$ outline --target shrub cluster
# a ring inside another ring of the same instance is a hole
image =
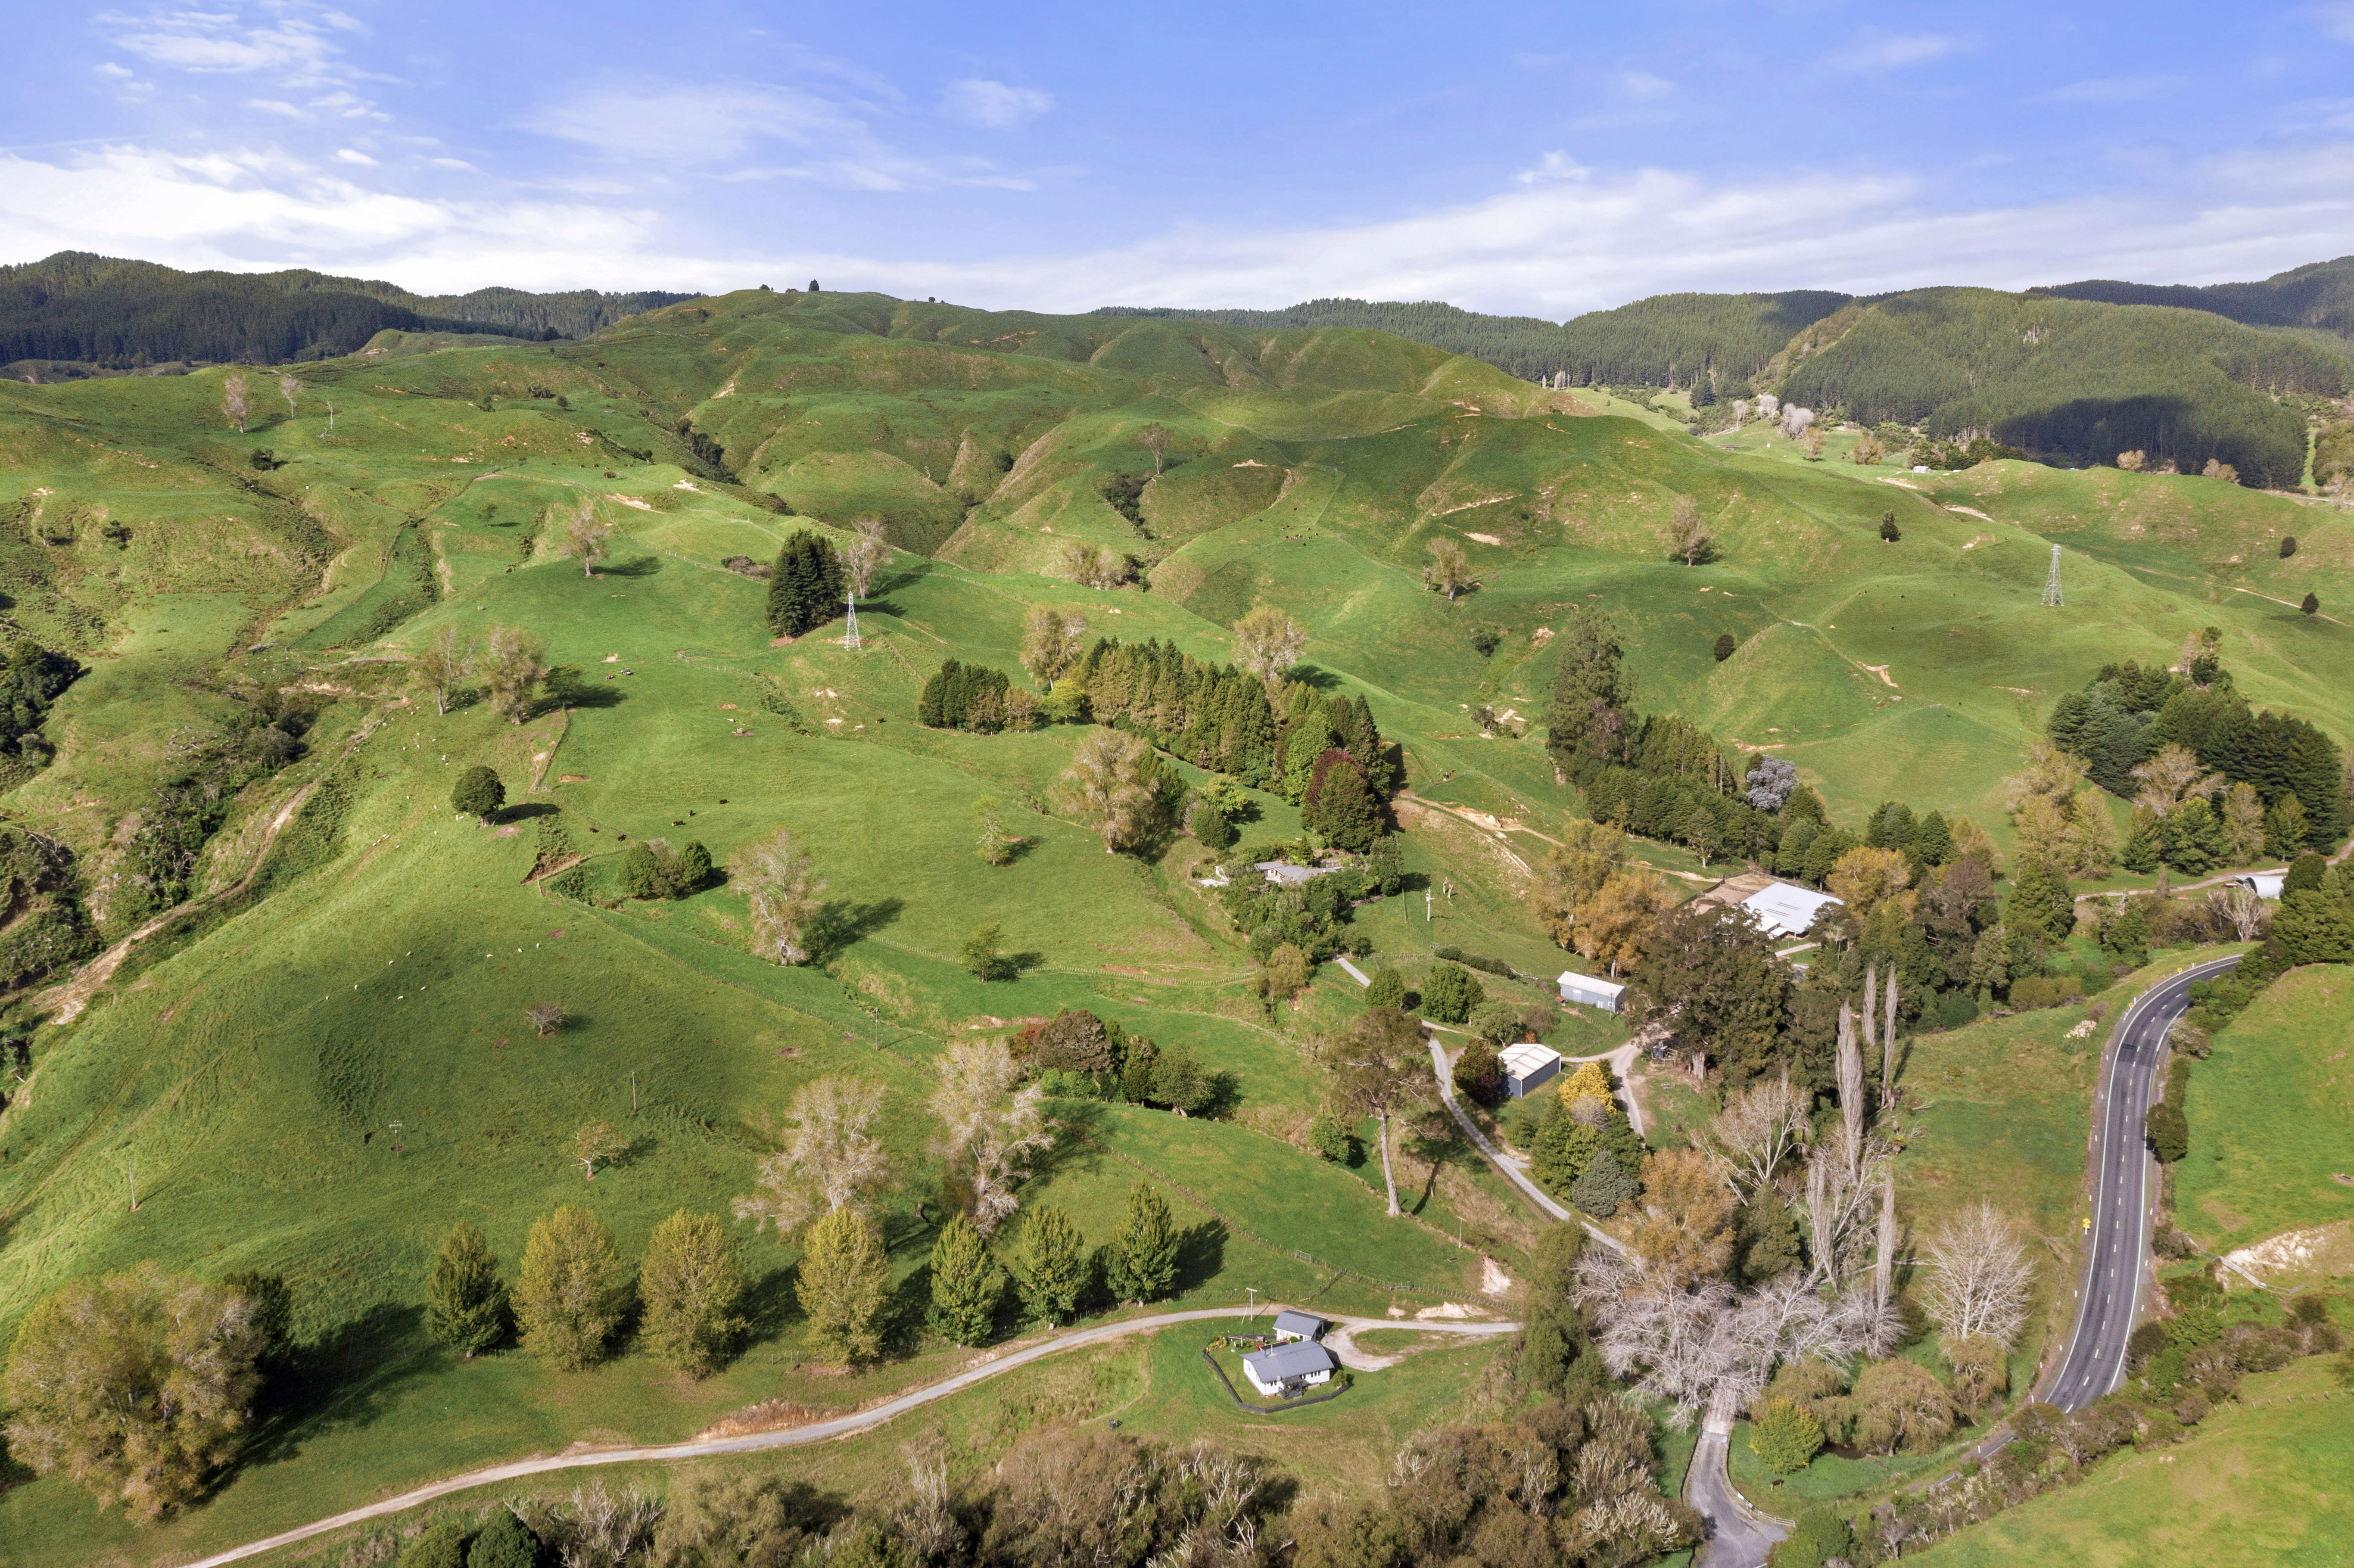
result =
[[[1065,1009],[1047,1020],[1026,1026],[1010,1044],[1016,1058],[1055,1097],[1106,1100],[1183,1111],[1189,1115],[1214,1115],[1237,1099],[1238,1090],[1231,1074],[1206,1068],[1189,1048],[1181,1045],[1161,1048],[1148,1037],[1129,1033],[1118,1021],[1100,1018],[1087,1011]]]
[[[917,722],[932,728],[968,729],[981,733],[993,733],[1009,728],[1025,731],[1036,726],[1040,711],[1039,700],[1024,688],[1015,685],[1004,672],[977,664],[965,664],[950,658],[924,683],[917,701]]]

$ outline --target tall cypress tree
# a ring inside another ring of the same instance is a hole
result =
[[[1125,1223],[1111,1245],[1107,1267],[1107,1282],[1117,1298],[1143,1304],[1164,1296],[1175,1281],[1177,1242],[1168,1204],[1148,1182],[1140,1180],[1131,1189],[1127,1201]]]
[[[448,1235],[429,1280],[428,1330],[435,1340],[461,1351],[466,1359],[496,1343],[505,1331],[508,1294],[497,1273],[497,1262],[480,1230],[471,1224],[460,1224]]]
[[[798,637],[831,620],[842,610],[847,579],[839,556],[826,537],[810,530],[798,530],[785,541],[772,572],[767,607],[769,625],[781,635]]]
[[[1013,1271],[1026,1311],[1032,1319],[1050,1329],[1073,1319],[1087,1284],[1088,1265],[1080,1231],[1066,1213],[1050,1205],[1033,1209],[1025,1221]]]
[[[931,1255],[931,1321],[934,1329],[960,1347],[970,1348],[983,1343],[990,1336],[1002,1287],[997,1267],[978,1231],[963,1213],[952,1213],[941,1228]]]

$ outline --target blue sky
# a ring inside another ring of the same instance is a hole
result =
[[[1828,0],[1672,0],[1606,5],[1188,6],[343,4],[218,2],[181,10],[23,8],[13,17],[11,90],[0,103],[0,261],[76,249],[239,270],[306,265],[434,291],[482,286],[718,289],[807,281],[993,306],[1074,312],[1109,302],[1276,306],[1322,294],[1423,299],[1560,318],[1664,291],[1833,287],[1859,292],[1940,281],[2012,288],[2098,275],[2179,282],[2248,278],[2354,251],[2354,4],[1867,5]]]

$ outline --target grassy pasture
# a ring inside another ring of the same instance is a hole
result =
[[[2354,970],[2338,964],[2297,968],[2281,978],[2216,1036],[2212,1056],[2192,1067],[2186,1106],[2193,1134],[2190,1151],[2173,1171],[2177,1223],[2214,1252],[2224,1252],[2284,1230],[2354,1219],[2354,1187],[2333,1178],[2354,1173],[2346,1130],[2354,1104],[2354,1069],[2348,1065],[2349,1023],[2354,1023]]]
[[[1845,819],[1893,794],[2003,829],[1992,795],[2052,695],[2110,658],[2170,656],[2184,629],[2216,618],[2251,690],[2345,730],[2340,629],[2224,589],[2200,517],[2082,551],[2065,617],[2037,609],[2052,482],[2010,468],[1903,493],[1829,466],[1711,451],[1653,417],[1596,417],[1473,365],[1362,332],[1234,335],[1149,323],[1001,317],[873,299],[740,296],[640,318],[586,344],[472,345],[313,366],[294,411],[270,396],[243,439],[221,428],[219,373],[0,389],[0,503],[105,509],[133,530],[118,551],[83,510],[66,546],[0,528],[0,567],[22,624],[90,660],[49,726],[61,756],[5,803],[105,871],[178,734],[220,724],[219,671],[337,687],[308,759],[239,800],[207,874],[239,874],[275,807],[323,773],[341,781],[302,821],[317,869],[129,966],[77,1021],[42,1032],[34,1082],[0,1126],[0,1333],[62,1279],[152,1256],[200,1272],[286,1269],[315,1356],[304,1399],[211,1505],[166,1531],[137,1535],[54,1479],[0,1493],[0,1539],[55,1542],[53,1562],[197,1551],[447,1468],[600,1434],[669,1439],[761,1397],[836,1404],[937,1374],[948,1353],[928,1343],[855,1381],[802,1367],[786,1245],[747,1240],[762,1306],[747,1355],[705,1385],[679,1385],[636,1355],[564,1379],[510,1351],[462,1368],[424,1344],[418,1319],[430,1251],[455,1219],[475,1219],[511,1268],[535,1215],[588,1200],[630,1254],[678,1205],[725,1212],[796,1086],[832,1072],[881,1080],[906,1179],[889,1213],[895,1272],[905,1285],[929,1249],[928,1059],[949,1040],[1087,1005],[1235,1076],[1236,1120],[1210,1124],[1119,1107],[1065,1107],[1084,1129],[1027,1191],[1104,1240],[1139,1174],[1182,1184],[1238,1229],[1174,1192],[1191,1303],[1270,1293],[1378,1313],[1389,1296],[1332,1270],[1417,1287],[1405,1305],[1477,1298],[1479,1259],[1445,1237],[1458,1220],[1515,1246],[1525,1207],[1443,1129],[1402,1139],[1399,1181],[1419,1221],[1382,1218],[1377,1161],[1330,1167],[1286,1143],[1322,1092],[1300,1044],[1361,1005],[1336,970],[1271,1023],[1241,986],[1251,967],[1180,846],[1158,864],[1111,855],[1051,805],[1076,730],[982,736],[919,730],[915,694],[944,657],[1013,668],[1027,605],[1084,609],[1093,632],[1226,656],[1226,623],[1266,599],[1308,624],[1315,679],[1369,701],[1421,798],[1520,820],[1501,839],[1438,810],[1405,810],[1407,868],[1433,889],[1357,912],[1382,960],[1420,976],[1444,943],[1549,976],[1563,960],[1526,912],[1527,869],[1571,809],[1540,744],[1554,634],[1587,607],[1626,611],[1642,700],[1793,757]],[[2071,1220],[2092,1053],[2055,1038],[2077,1014],[2053,1012],[1922,1042],[1909,1080],[1931,1098],[1903,1162],[1908,1215],[1997,1192],[2049,1235]],[[744,952],[739,895],[601,910],[523,885],[553,810],[607,892],[625,840],[700,838],[716,857],[783,825],[804,836],[843,935],[832,969],[779,969]],[[874,514],[901,548],[862,611],[863,653],[820,634],[774,646],[759,619],[764,587],[718,566]],[[476,639],[498,623],[530,627],[573,677],[571,710],[509,726],[482,706],[387,708],[378,689],[445,624]],[[1283,1454],[1295,1474],[1372,1484],[1398,1431],[1442,1411],[1488,1351],[1437,1350],[1362,1385]],[[1103,1395],[1173,1435],[1213,1428],[1195,1347],[1166,1337],[1103,1357]],[[1151,591],[1081,589],[1051,575],[1074,536],[1140,555]],[[1155,420],[1177,437],[1138,530],[1099,498],[1111,472],[1148,471],[1135,431]],[[510,789],[512,837],[452,817],[450,781],[472,761],[495,764]],[[1698,498],[1723,544],[1718,565],[1671,564],[1657,534],[1680,494]],[[586,496],[618,531],[596,579],[558,556],[557,520]],[[982,920],[1000,920],[1028,966],[1019,981],[983,985],[952,958]],[[622,1125],[637,1147],[589,1184],[560,1147],[590,1117]],[[1427,541],[1443,534],[1470,551],[1480,586],[1452,605],[1420,584]],[[1005,869],[972,855],[970,803],[989,794],[1031,842]],[[897,1449],[884,1439],[825,1449],[822,1464],[884,1486]],[[2243,534],[2305,512],[2238,492],[2215,503]],[[742,487],[705,472],[675,429],[680,417],[721,443]],[[1620,1025],[1580,1016],[1551,1038],[1577,1055],[1618,1044]],[[2110,474],[2118,507],[2154,506],[2189,482]],[[521,1009],[548,1000],[577,1014],[561,1036],[534,1037]],[[1297,811],[1266,797],[1246,839],[1295,834]],[[1661,1125],[1686,1129],[1705,1107],[1661,1094]],[[1639,846],[1662,870],[1698,873],[1681,851]],[[1507,734],[1481,734],[1479,705],[1508,709]],[[1873,533],[1888,505],[1906,520],[1897,546]]]
[[[2347,1394],[2334,1384],[2327,1361],[2317,1358],[2245,1380],[2240,1401],[2216,1410],[2180,1445],[2110,1460],[2082,1484],[2052,1491],[1920,1552],[1923,1563],[1959,1565],[2060,1562],[2101,1567],[2163,1562],[2191,1562],[2225,1567],[2338,1563],[2354,1552],[2354,1503],[2343,1482],[2354,1464],[2354,1425],[2346,1420]]]

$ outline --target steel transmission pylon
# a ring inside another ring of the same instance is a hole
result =
[[[858,651],[863,647],[855,612],[855,592],[852,590],[846,594],[847,615],[847,630],[843,642],[846,650]]]
[[[2064,608],[2064,599],[2061,577],[2061,546],[2054,545],[2052,548],[2051,564],[2041,600],[2042,606],[2050,608]]]

